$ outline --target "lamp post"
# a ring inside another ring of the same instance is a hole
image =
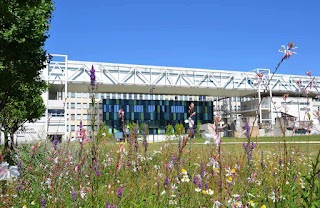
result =
[[[153,144],[155,141],[155,137],[154,139],[155,135],[155,131],[154,133],[155,125],[155,121],[154,123],[155,119],[155,104],[154,107],[154,111],[153,116],[154,114],[153,122],[152,126],[153,125],[152,131],[153,133]],[[154,98],[153,98],[155,86],[153,85],[151,85],[151,87],[150,92],[152,96],[152,100],[154,100]]]

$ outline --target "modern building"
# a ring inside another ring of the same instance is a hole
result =
[[[222,114],[226,122],[232,122],[240,118],[247,118],[258,115],[259,128],[273,128],[277,116],[289,115],[300,121],[306,121],[306,109],[310,112],[313,122],[318,126],[319,122],[314,114],[319,109],[320,103],[319,99],[320,77],[293,75],[285,75],[271,74],[269,69],[257,69],[247,72],[170,67],[92,62],[72,61],[65,55],[52,55],[52,59],[42,73],[43,78],[47,81],[50,86],[49,90],[43,96],[47,106],[47,110],[43,118],[35,123],[26,125],[26,131],[22,131],[17,134],[18,140],[22,141],[46,137],[52,135],[58,135],[63,138],[77,137],[75,132],[79,129],[80,120],[86,130],[91,131],[91,115],[89,111],[91,103],[90,84],[90,68],[95,67],[97,87],[94,95],[96,104],[96,129],[100,122],[105,122],[110,128],[110,133],[115,133],[121,129],[117,112],[121,107],[125,112],[125,118],[126,122],[148,123],[150,134],[159,135],[164,134],[166,125],[170,124],[183,123],[188,117],[188,107],[191,101],[196,105],[196,123],[202,123],[213,122],[214,114]],[[286,101],[281,97],[285,94],[290,94]]]

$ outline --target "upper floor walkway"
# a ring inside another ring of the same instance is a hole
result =
[[[238,97],[254,95],[260,90],[260,92],[265,91],[280,95],[288,92],[292,96],[299,96],[307,91],[310,97],[319,95],[320,89],[320,77],[294,75],[272,74],[269,69],[256,69],[252,71],[246,72],[223,70],[200,69],[142,65],[120,64],[94,62],[74,61],[68,60],[67,55],[52,55],[52,59],[43,72],[43,78],[47,80],[53,87],[61,88],[67,83],[67,91],[82,92],[88,91],[90,80],[89,76],[92,65],[96,72],[96,78],[98,85],[98,92],[138,93],[150,94],[151,92],[155,94],[199,95],[223,97]]]

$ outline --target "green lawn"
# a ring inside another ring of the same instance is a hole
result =
[[[320,143],[320,135],[298,135],[300,136],[285,137],[286,141],[288,142],[292,142],[311,141],[319,141]],[[283,138],[279,137],[253,137],[252,136],[251,141],[258,142],[283,142]],[[247,140],[247,138],[240,138],[226,137],[222,137],[222,142],[246,142]],[[201,138],[197,137],[199,138],[193,138],[192,141],[196,143],[203,143],[205,142],[205,138]],[[177,142],[177,140],[172,141],[175,142]]]

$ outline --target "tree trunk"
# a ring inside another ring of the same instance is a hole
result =
[[[14,144],[14,134],[12,133],[10,133],[10,141],[11,139],[10,144],[10,149],[13,150]]]
[[[10,164],[14,164],[14,162],[12,158],[12,154],[10,153],[12,153],[9,147],[9,136],[8,131],[4,131],[4,148],[2,153],[4,157],[4,161],[8,162]]]
[[[8,132],[6,131],[4,131],[4,148],[7,149],[9,148],[9,141]]]

